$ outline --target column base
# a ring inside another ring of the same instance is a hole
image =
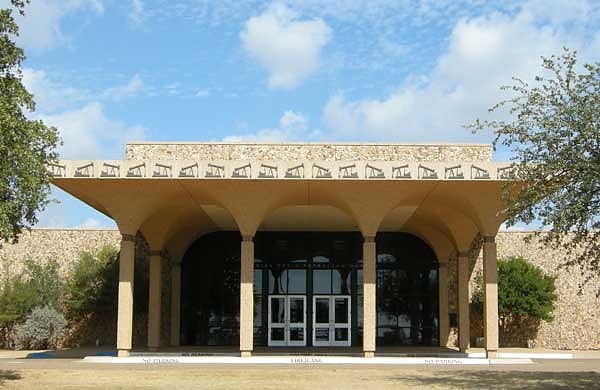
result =
[[[496,359],[498,356],[498,351],[496,350],[486,350],[486,357],[489,359]]]
[[[364,357],[367,358],[373,358],[375,355],[375,351],[364,351]]]
[[[252,351],[240,351],[240,356],[244,358],[245,357],[251,357],[252,355]]]
[[[120,357],[129,357],[130,355],[131,350],[129,349],[118,349],[117,356]]]

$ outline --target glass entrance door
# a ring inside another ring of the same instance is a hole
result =
[[[315,295],[313,298],[313,346],[351,346],[351,313],[350,296],[344,295]]]
[[[270,295],[268,302],[268,314],[269,318],[268,327],[268,346],[306,346],[306,295]]]

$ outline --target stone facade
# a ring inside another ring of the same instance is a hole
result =
[[[82,251],[93,253],[106,245],[119,249],[121,238],[120,231],[113,229],[35,229],[23,233],[19,238],[18,243],[13,245],[5,244],[0,248],[0,281],[22,272],[24,260],[32,259],[46,261],[57,261],[60,267],[61,274],[67,277]],[[92,315],[88,320],[73,324],[64,341],[66,346],[83,345],[93,345],[97,339],[102,344],[114,345],[116,338],[116,307],[114,312]],[[168,259],[163,259],[162,276],[161,332],[161,345],[168,345],[170,332],[170,263]],[[148,265],[149,251],[147,243],[142,235],[138,234],[136,238],[136,257],[135,261],[137,272],[135,283],[137,289],[147,296],[148,284]],[[147,340],[147,307],[136,307],[134,311],[134,321],[133,344],[138,347],[145,347]],[[138,304],[147,305],[147,299],[141,300]]]
[[[523,256],[541,268],[548,274],[556,276],[556,285],[558,298],[553,322],[548,323],[542,322],[536,339],[538,347],[557,349],[600,349],[600,298],[596,296],[600,283],[600,277],[593,278],[579,293],[580,284],[584,278],[577,269],[559,269],[559,264],[565,261],[565,254],[540,245],[535,239],[528,244],[525,240],[526,232],[500,232],[496,238],[499,259],[514,256]],[[29,258],[42,259],[55,259],[63,266],[62,271],[67,273],[81,251],[94,251],[107,244],[119,247],[120,235],[117,230],[51,229],[36,229],[22,235],[17,245],[4,245],[0,250],[0,256],[3,266],[1,270],[3,279],[8,274],[16,273],[21,269],[23,261]],[[169,262],[165,260],[163,268],[163,283],[161,341],[163,345],[167,345],[169,332],[170,272]],[[451,258],[448,263],[449,271],[449,313],[456,313],[456,258]],[[144,346],[146,342],[146,318],[142,307],[135,317],[134,345]],[[471,252],[472,261],[471,292],[475,277],[481,269],[480,240],[475,240]],[[482,335],[480,319],[473,316],[471,329],[472,345],[475,345],[475,338]],[[137,244],[138,257],[147,258],[147,249],[143,241]],[[105,321],[105,325],[111,329],[106,338],[114,337],[115,323]],[[451,340],[456,340],[456,329],[451,334]]]
[[[488,162],[492,160],[492,146],[487,144],[347,144],[289,143],[282,144],[274,143],[130,143],[126,147],[126,159],[133,160],[245,160],[268,161],[310,160],[321,161],[351,161],[355,160],[370,161],[435,161]]]
[[[554,250],[542,244],[538,238],[533,238],[531,242],[524,240],[531,232],[503,231],[496,236],[498,259],[513,257],[523,257],[542,269],[548,275],[555,276],[557,299],[552,322],[541,322],[536,332],[527,322],[509,335],[500,334],[500,346],[526,346],[527,339],[533,339],[538,347],[553,349],[600,349],[600,298],[596,294],[600,289],[600,276],[593,277],[581,290],[580,287],[586,276],[582,275],[578,268],[559,268],[567,260],[569,255],[560,250]],[[475,288],[475,279],[482,271],[481,240],[475,240],[471,253],[471,274],[469,290],[471,295]],[[449,263],[449,313],[457,313],[456,272],[456,258],[450,258]],[[483,320],[480,314],[471,310],[471,346],[477,346],[477,338],[483,337]],[[452,333],[456,333],[457,329],[452,329]]]
[[[118,230],[110,229],[35,229],[30,231],[25,231],[19,238],[19,242],[14,245],[4,244],[0,245],[0,260],[2,265],[0,269],[0,280],[5,280],[5,278],[21,272],[23,263],[26,259],[56,260],[61,267],[63,274],[68,273],[81,251],[93,252],[99,249],[104,245],[109,245],[119,248],[121,236]]]

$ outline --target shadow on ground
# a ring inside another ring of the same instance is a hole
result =
[[[93,348],[95,347],[85,348],[68,348],[57,350],[51,350],[32,352],[26,354],[25,358],[30,359],[81,359],[87,356],[116,356],[116,349],[113,347],[107,347]]]
[[[418,387],[442,386],[451,388],[474,389],[490,388],[547,389],[600,389],[600,373],[596,372],[534,372],[512,371],[451,371],[449,372],[437,372],[430,376],[404,376],[395,378],[400,382]]]
[[[0,385],[3,385],[6,381],[11,380],[18,380],[22,378],[20,374],[15,371],[11,370],[0,370]]]

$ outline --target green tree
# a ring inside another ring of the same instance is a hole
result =
[[[562,248],[571,255],[564,265],[579,264],[591,279],[600,269],[600,62],[586,64],[578,68],[576,52],[565,49],[562,55],[542,59],[542,74],[536,77],[532,86],[519,78],[513,78],[515,85],[501,86],[501,90],[513,93],[514,97],[502,101],[490,108],[490,112],[508,109],[510,120],[483,121],[479,119],[467,127],[476,131],[491,128],[495,133],[494,147],[501,143],[512,152],[512,160],[519,179],[506,184],[502,195],[508,206],[505,210],[508,224],[539,222],[554,234],[538,234],[544,244],[556,248]]]
[[[68,318],[74,319],[83,317],[90,313],[111,310],[114,308],[114,303],[118,288],[118,252],[114,247],[107,245],[100,249],[97,253],[81,252],[78,261],[75,265],[65,288],[64,301],[65,311]]]
[[[37,222],[36,214],[47,206],[50,189],[51,176],[46,169],[46,164],[57,159],[56,146],[60,141],[56,128],[45,126],[42,121],[27,119],[27,113],[36,110],[33,96],[27,91],[22,82],[21,64],[25,57],[23,50],[16,45],[13,39],[18,35],[18,27],[13,17],[14,9],[22,14],[27,0],[11,0],[13,9],[0,9],[0,188],[0,241],[15,241],[23,228],[29,227]]]
[[[552,314],[556,298],[555,289],[555,278],[544,274],[542,270],[523,258],[515,257],[498,261],[498,310],[500,317],[505,319],[509,317],[513,318],[526,317],[547,321],[553,321]],[[483,307],[483,293],[481,285],[481,279],[479,276],[477,286],[471,301],[480,312]]]

